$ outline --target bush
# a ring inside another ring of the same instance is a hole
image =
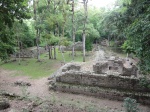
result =
[[[143,78],[140,78],[139,84],[140,86],[145,88],[150,89],[150,83],[147,79],[146,77],[141,77]]]
[[[124,99],[124,104],[123,105],[125,109],[126,112],[139,112],[138,105],[135,99],[132,99],[128,97]]]
[[[85,48],[87,51],[91,51],[92,50],[92,46],[93,42],[92,39],[88,38],[86,38],[85,47]]]
[[[24,47],[27,48],[25,47],[30,47],[34,46],[34,39],[33,38],[25,37],[23,40]]]

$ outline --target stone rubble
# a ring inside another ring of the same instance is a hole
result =
[[[112,73],[114,72],[119,74],[123,76],[132,76],[132,75],[136,77],[138,72],[138,68],[134,65],[129,63],[132,63],[129,61],[127,61],[123,59],[116,57],[110,57],[109,59],[104,61],[100,61],[96,62],[93,66],[93,71],[98,74],[107,74],[108,72],[112,72]]]
[[[17,86],[31,86],[31,83],[22,81],[17,81],[13,83]]]

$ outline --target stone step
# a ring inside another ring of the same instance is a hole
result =
[[[69,84],[57,82],[55,85],[55,89],[56,91],[60,91],[70,93],[77,94],[81,94],[97,97],[102,98],[106,98],[111,100],[115,100],[122,101],[127,97],[129,97],[133,98],[137,100],[137,102],[148,105],[150,104],[150,93],[146,93],[131,91],[126,91],[114,89],[109,88],[95,87],[90,86],[78,85]]]

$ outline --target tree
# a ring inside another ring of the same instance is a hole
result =
[[[150,47],[150,28],[150,9],[149,4],[150,6],[150,1],[146,0],[141,0],[143,1],[138,0],[138,1],[131,0],[131,4],[128,5],[128,8],[126,12],[131,19],[129,20],[131,21],[128,25],[128,26],[125,31],[126,37],[127,37],[126,44],[132,48],[133,53],[140,59],[140,63],[139,64],[142,71],[144,71],[144,73],[150,73],[150,49],[149,51]],[[126,47],[125,48],[126,50]]]
[[[10,0],[12,1],[8,0],[0,0],[1,7],[0,8],[0,37],[1,37],[0,40],[0,59],[3,60],[7,60],[9,58],[9,54],[10,54],[14,51],[15,45],[15,39],[11,36],[13,35],[13,31],[10,31],[10,27],[11,29],[15,20],[16,19],[20,21],[21,22],[24,20],[22,19],[26,19],[30,18],[30,16],[28,4],[28,0]]]
[[[73,45],[72,50],[72,58],[74,61],[74,54],[75,40],[75,28],[74,23],[75,25],[74,20],[74,12],[75,14],[74,9],[75,4],[74,0],[72,0],[72,37],[73,43],[72,47]]]
[[[83,31],[83,41],[82,39],[83,43],[83,62],[85,62],[85,48],[86,34],[86,28],[87,16],[88,16],[87,13],[87,6],[88,0],[83,0],[84,8],[84,17],[85,15],[83,26],[84,24]]]
[[[39,1],[37,0],[33,0],[34,16],[34,19],[36,23],[35,25],[37,26],[35,26],[36,32],[36,38],[37,52],[37,61],[40,61],[40,52],[39,47],[40,37],[40,32],[41,34],[40,29],[38,26],[38,22],[40,25],[40,19],[41,18],[37,18],[37,8],[39,4]],[[39,21],[37,20],[39,19]]]
[[[114,9],[114,10],[110,12],[111,11],[106,12],[106,14],[105,18],[101,24],[103,27],[107,32],[106,36],[108,36],[112,38],[110,39],[114,38],[114,40],[119,40],[124,42],[123,46],[121,47],[128,53],[132,53],[140,59],[140,64],[139,62],[140,68],[141,70],[145,72],[143,73],[150,73],[150,55],[149,57],[150,51],[149,53],[150,45],[150,40],[149,38],[150,34],[149,29],[150,31],[150,25],[149,27],[150,21],[150,9],[149,4],[150,6],[150,1],[148,0],[118,0],[118,7]]]
[[[17,48],[18,54],[19,62],[19,66],[21,64],[20,61],[20,56],[21,58],[20,54],[21,56],[22,44],[23,37],[24,33],[23,35],[24,31],[23,33],[23,28],[21,24],[20,23],[16,21],[13,26],[13,30],[15,34],[14,35],[15,37],[14,38],[16,39],[16,43],[18,47],[17,46],[18,50]],[[15,53],[16,55],[16,52]]]
[[[34,45],[34,41],[32,36],[32,32],[28,30],[30,29],[29,28],[26,23],[22,22],[24,23],[20,23],[19,21],[15,21],[13,26],[11,30],[15,33],[14,34],[13,36],[16,42],[15,41],[16,47],[15,45],[16,49],[14,52],[16,54],[18,51],[19,63],[20,65],[20,60],[22,48],[23,49],[28,47],[32,47]],[[24,58],[24,53],[22,55]]]

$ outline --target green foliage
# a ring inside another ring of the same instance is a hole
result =
[[[109,37],[108,39],[112,41],[112,40],[117,41],[115,40],[124,42],[123,46],[122,44],[122,48],[125,52],[130,53],[134,53],[140,60],[140,64],[139,62],[140,68],[143,72],[143,73],[148,74],[150,73],[150,48],[150,23],[150,6],[149,8],[150,2],[147,0],[118,0],[118,4],[117,5],[118,7],[111,11],[104,11],[99,21],[99,26],[100,34],[104,37],[106,38]]]
[[[22,19],[30,18],[30,15],[28,7],[28,0],[10,0],[12,1],[8,0],[0,0],[1,7],[0,8],[0,32],[1,30],[0,35],[0,59],[3,60],[7,60],[9,58],[9,54],[10,54],[14,51],[15,43],[16,45],[15,40],[13,37],[13,32],[14,34],[13,30],[10,30],[10,27],[11,29],[15,20],[16,19],[20,21],[21,22],[24,20]]]
[[[91,51],[93,46],[93,42],[91,38],[87,38],[86,40],[85,47],[87,51]]]
[[[24,37],[22,41],[24,45],[25,48],[34,46],[34,39],[29,36],[30,37],[25,36],[27,37]]]
[[[86,25],[86,32],[85,30],[86,36],[86,42],[85,47],[86,45],[86,50],[88,51],[92,50],[92,45],[94,42],[94,40],[98,40],[100,37],[100,33],[98,29],[98,25],[97,23],[99,22],[97,22],[99,19],[99,12],[100,14],[99,10],[89,9],[91,10],[88,10],[89,15],[88,18]],[[79,11],[76,11],[75,14],[75,26],[76,28],[74,29],[78,29],[76,31],[76,39],[74,40],[78,41],[82,41],[83,26],[84,18],[85,18],[84,15],[83,10]]]
[[[142,77],[144,78],[140,78],[139,85],[142,87],[150,89],[150,83],[147,79],[146,77]]]
[[[59,41],[59,37],[56,36],[52,33],[48,34],[44,34],[43,37],[44,38],[46,39],[48,44],[51,45],[58,45]]]
[[[34,44],[34,38],[32,36],[32,31],[30,31],[30,30],[26,23],[25,22],[21,23],[20,24],[17,20],[16,23],[15,21],[12,29],[11,29],[14,33],[14,35],[12,35],[15,39],[17,43],[17,41],[21,41],[23,45],[24,48],[28,47],[32,47]]]
[[[11,27],[13,26],[13,21],[14,23],[15,19],[17,19],[21,21],[23,21],[23,19],[30,18],[30,15],[29,10],[27,6],[28,6],[28,0],[10,0],[12,1],[8,0],[0,0],[1,7],[0,8],[1,13],[0,14],[0,21],[1,19],[0,24],[1,25],[3,24],[4,27],[5,25]]]
[[[145,73],[150,73],[150,49],[150,31],[150,8],[149,6],[150,2],[146,1],[148,0],[139,1],[135,2],[134,0],[131,0],[131,5],[130,3],[129,7],[126,12],[129,15],[127,16],[135,15],[131,17],[131,21],[132,21],[125,30],[125,33],[127,37],[127,41],[126,44],[130,47],[126,47],[125,49],[132,48],[132,52],[140,59],[140,63],[139,63],[141,70]],[[132,10],[131,12],[131,9],[135,9],[137,10]]]
[[[69,46],[71,43],[72,42],[68,41],[66,37],[64,37],[59,40],[59,45]]]
[[[50,40],[50,44],[53,45],[58,45],[59,39],[59,37],[53,36]]]
[[[5,31],[1,32],[0,33],[0,37],[1,35],[0,40],[0,59],[3,61],[8,59],[9,58],[9,54],[11,54],[14,50],[15,44],[15,40],[13,37],[12,38],[13,32],[8,29],[10,28],[5,29]]]
[[[126,40],[122,46],[120,47],[125,50],[124,51],[124,52],[129,53],[133,53],[134,51],[133,47],[132,46],[128,46],[130,45],[130,41]]]
[[[125,109],[126,112],[139,112],[138,105],[135,99],[132,99],[128,97],[124,99],[124,104],[123,105]]]

